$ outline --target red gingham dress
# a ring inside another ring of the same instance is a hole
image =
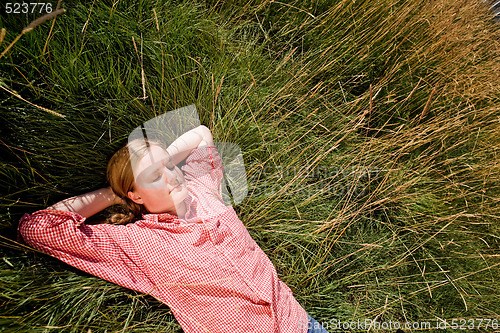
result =
[[[169,306],[185,333],[211,332],[246,333],[250,332],[271,333],[306,333],[308,319],[305,311],[294,298],[291,291],[278,277],[273,264],[252,238],[232,208],[223,204],[220,195],[222,172],[222,163],[215,147],[206,147],[193,150],[182,169],[184,173],[189,194],[186,199],[187,209],[186,217],[182,220],[171,214],[143,214],[143,219],[126,225],[99,224],[95,225],[84,224],[85,218],[75,213],[55,210],[43,210],[22,216],[19,227],[19,233],[23,240],[32,247],[91,274],[130,289],[149,294]]]

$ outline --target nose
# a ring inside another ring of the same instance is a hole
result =
[[[180,183],[179,182],[177,178],[177,175],[175,174],[173,170],[171,170],[166,167],[165,168],[166,175],[167,177],[167,181],[170,186],[176,186]]]

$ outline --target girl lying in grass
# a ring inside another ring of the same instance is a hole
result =
[[[89,273],[127,288],[151,295],[169,306],[184,332],[277,332],[284,333],[327,332],[313,329],[315,322],[295,300],[290,289],[279,279],[272,263],[251,237],[233,209],[225,206],[221,197],[222,164],[208,127],[200,126],[183,134],[166,149],[160,143],[143,140],[134,140],[115,153],[108,163],[107,175],[110,187],[67,199],[35,213],[23,216],[18,229],[24,241],[34,248]],[[131,215],[114,215],[108,224],[87,225],[85,219],[114,204],[124,204],[130,208]],[[176,165],[185,160],[182,170]],[[136,217],[140,218],[129,224]]]

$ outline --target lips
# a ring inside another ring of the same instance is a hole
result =
[[[177,184],[172,188],[170,192],[174,192],[172,191],[179,189],[181,190],[181,188],[183,184],[184,183],[180,182],[177,178]]]

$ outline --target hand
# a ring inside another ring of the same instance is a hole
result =
[[[104,189],[107,191],[107,196],[108,194],[109,199],[112,203],[112,205],[125,205],[126,203],[126,201],[115,194],[110,186]]]
[[[190,154],[192,150],[202,146],[213,146],[213,139],[212,135],[210,131],[206,126],[201,125],[183,134],[174,141],[167,149],[168,154],[172,157],[172,162],[176,165],[185,159]]]

